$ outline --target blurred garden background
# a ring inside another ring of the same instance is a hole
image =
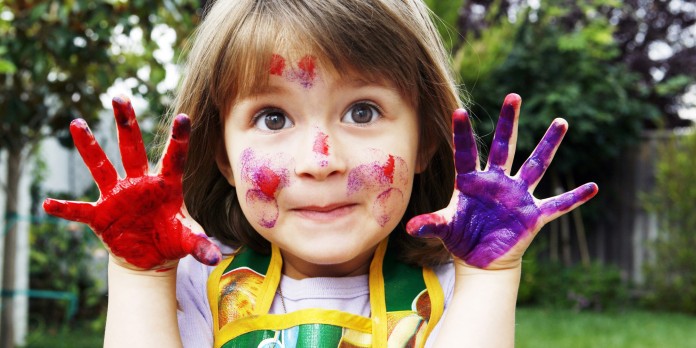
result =
[[[597,181],[601,191],[591,203],[546,226],[525,256],[518,304],[517,347],[696,347],[696,139],[692,122],[696,117],[696,3],[690,0],[428,0],[448,50],[482,144],[489,144],[503,97],[513,91],[523,96],[517,160],[523,161],[555,117],[565,117],[571,126],[564,142],[535,196],[546,197],[588,181]],[[0,260],[1,288],[0,347],[99,347],[102,343],[106,304],[106,253],[86,226],[47,217],[40,207],[45,196],[94,201],[99,194],[69,137],[68,126],[73,118],[86,118],[111,160],[120,165],[109,100],[119,94],[131,95],[149,145],[178,83],[185,42],[200,19],[205,2],[191,0],[135,1],[39,0],[0,0],[0,210]]]

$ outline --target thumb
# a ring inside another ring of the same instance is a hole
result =
[[[181,223],[185,231],[184,234],[188,236],[187,243],[184,244],[185,252],[192,255],[198,261],[206,265],[212,266],[218,264],[223,257],[219,248],[214,242],[210,240],[204,232],[202,226],[195,221],[190,215],[185,205],[182,205],[180,212]]]
[[[410,219],[406,226],[406,232],[415,237],[432,238],[438,238],[444,241],[447,239],[451,231],[451,220],[455,213],[458,201],[458,196],[455,192],[448,206],[440,210],[435,212],[416,216]]]
[[[409,220],[406,226],[406,231],[411,235],[417,237],[446,239],[450,231],[450,225],[448,219],[442,215],[442,210],[434,213],[424,214],[416,216]]]
[[[197,260],[202,263],[206,265],[211,266],[217,265],[220,261],[222,257],[221,252],[218,246],[205,236],[196,234],[194,238],[196,238],[189,253]]]

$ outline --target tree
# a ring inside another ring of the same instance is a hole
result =
[[[693,28],[694,6],[686,1],[576,0],[541,0],[536,3],[519,0],[461,0],[457,20],[453,21],[443,14],[450,31],[443,34],[452,48],[454,67],[466,89],[468,105],[477,121],[474,125],[478,134],[485,138],[492,135],[493,117],[502,96],[509,92],[519,92],[524,99],[517,151],[530,154],[534,142],[540,138],[554,117],[563,117],[569,120],[571,129],[538,192],[550,195],[556,186],[572,186],[576,183],[590,180],[598,182],[602,193],[594,203],[582,209],[592,226],[613,227],[615,216],[605,214],[622,203],[618,194],[626,190],[615,176],[615,168],[622,164],[621,153],[637,142],[643,129],[661,126],[673,126],[685,123],[677,116],[677,110],[688,87],[696,82],[694,44],[693,36],[678,31],[688,27]],[[667,44],[672,55],[659,57],[649,48]],[[443,1],[432,0],[431,5],[439,16]],[[555,244],[553,226],[549,245],[552,258]],[[571,222],[560,220],[561,230],[569,231]],[[577,231],[583,231],[582,224],[578,223]],[[583,220],[573,215],[574,221]],[[462,35],[453,35],[454,30]]]
[[[144,96],[149,102],[149,110],[144,117],[160,116],[168,105],[167,91],[161,83],[165,77],[165,62],[152,57],[160,47],[159,42],[163,33],[173,30],[176,34],[175,49],[188,35],[199,18],[198,3],[194,0],[165,0],[155,5],[145,1],[105,1],[7,0],[0,11],[0,82],[0,119],[0,149],[8,152],[7,181],[4,186],[7,196],[5,216],[9,227],[17,216],[18,183],[24,166],[33,150],[41,140],[49,136],[58,136],[64,145],[71,146],[67,128],[71,120],[78,117],[86,119],[91,125],[96,125],[99,111],[103,109],[100,97],[118,78],[126,78],[131,82],[132,94]],[[3,288],[12,291],[14,287],[14,264],[16,240],[16,229],[11,227],[5,237]],[[3,347],[13,346],[11,315],[13,310],[11,297],[3,297],[1,338]]]
[[[540,13],[553,17],[558,29],[565,33],[589,32],[590,26],[602,30],[594,32],[608,39],[607,33],[612,36],[612,55],[607,61],[626,67],[635,80],[635,88],[628,90],[628,98],[651,104],[659,110],[660,118],[646,120],[643,127],[652,128],[663,126],[669,128],[687,125],[689,121],[679,118],[678,111],[681,107],[687,107],[682,98],[696,83],[696,6],[692,1],[674,0],[602,0],[580,1],[576,0],[542,1],[537,8],[531,8],[519,0],[463,0],[458,21],[451,24],[467,39],[476,42],[485,37],[488,30],[519,20],[535,22]]]

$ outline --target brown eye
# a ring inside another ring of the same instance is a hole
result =
[[[286,128],[292,127],[293,123],[289,119],[282,111],[276,110],[270,110],[268,111],[262,111],[255,119],[255,126],[261,130],[270,131],[277,131]]]
[[[359,102],[350,107],[350,108],[342,118],[342,121],[348,123],[361,124],[365,124],[373,122],[377,120],[381,115],[378,108],[376,106],[366,102]]]

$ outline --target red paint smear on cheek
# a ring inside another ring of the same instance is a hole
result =
[[[261,166],[254,174],[254,180],[255,184],[260,191],[269,198],[274,198],[276,192],[279,186],[281,181],[281,177],[275,172],[267,166]]]
[[[281,56],[277,54],[273,54],[271,60],[270,64],[269,73],[272,75],[282,76],[285,68],[285,59]]]
[[[320,131],[317,135],[314,142],[313,149],[314,152],[325,156],[328,156],[329,147],[328,142],[328,135]]]
[[[382,167],[383,169],[384,176],[388,179],[390,184],[393,183],[394,172],[395,164],[395,160],[393,155],[389,155],[389,157],[387,163]]]

